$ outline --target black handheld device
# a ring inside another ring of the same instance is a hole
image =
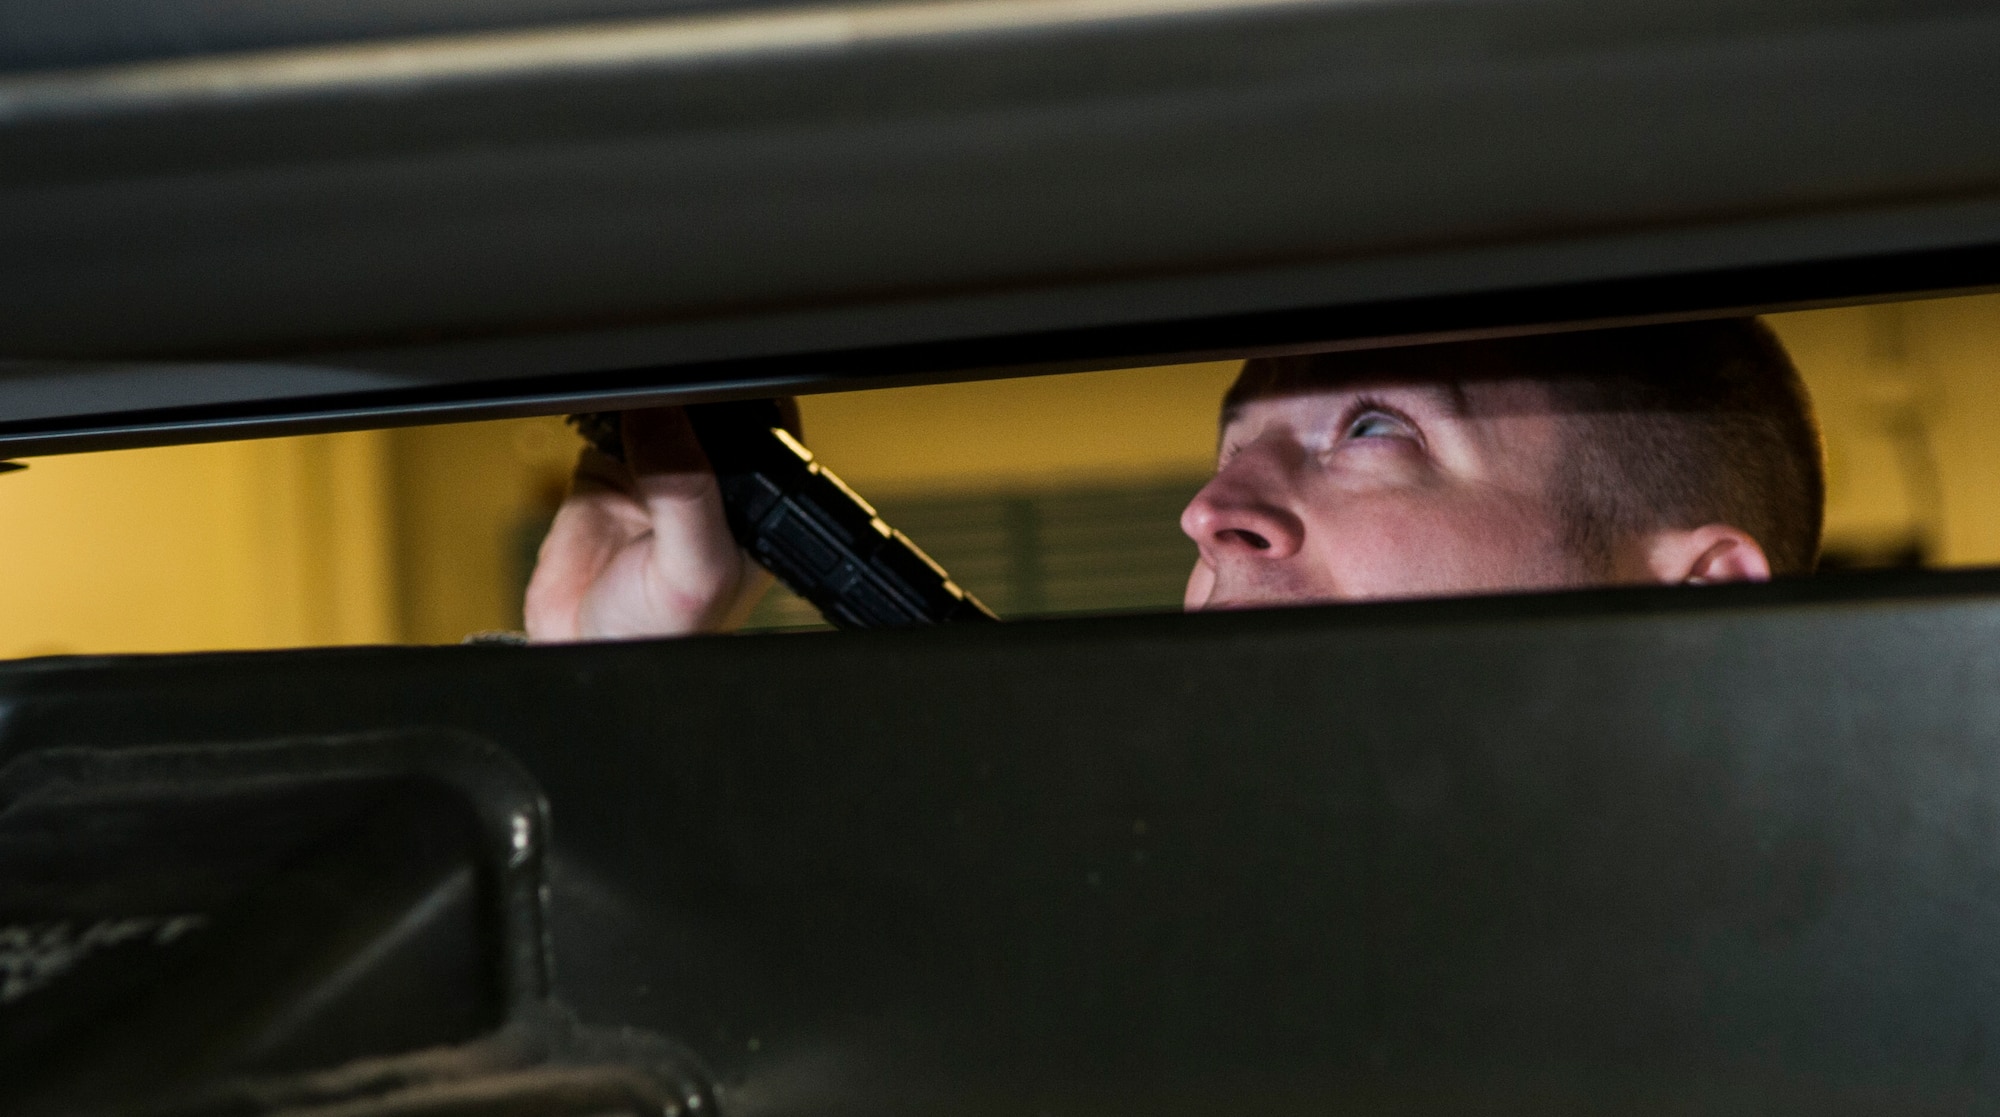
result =
[[[872,507],[823,466],[785,429],[776,400],[757,400],[687,406],[695,434],[718,477],[728,526],[741,547],[799,596],[812,603],[831,624],[843,628],[905,627],[998,619],[978,599],[954,583],[943,569],[901,532],[889,527]],[[569,423],[601,452],[624,460],[620,414],[604,412],[570,415]]]

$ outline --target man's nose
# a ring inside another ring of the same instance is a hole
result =
[[[1181,516],[1181,527],[1211,562],[1226,558],[1278,560],[1297,554],[1304,544],[1304,524],[1289,508],[1286,497],[1289,487],[1281,464],[1264,448],[1249,447],[1235,455],[1194,497]]]

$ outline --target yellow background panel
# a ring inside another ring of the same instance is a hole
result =
[[[380,434],[359,434],[219,444],[36,459],[29,470],[0,477],[0,517],[8,543],[0,552],[0,655],[201,649],[379,641],[395,638]]]
[[[1108,484],[1145,481],[1208,471],[1214,463],[1217,405],[1241,364],[1235,361],[882,390],[806,397],[800,401],[808,442],[818,457],[862,493],[1027,487],[1088,481]]]

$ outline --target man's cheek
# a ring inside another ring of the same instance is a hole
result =
[[[1318,552],[1320,575],[1345,598],[1390,598],[1459,593],[1481,579],[1485,563],[1479,546],[1465,536],[1464,525],[1434,508],[1395,502],[1362,510],[1368,514],[1346,516],[1322,525],[1323,546]]]
[[[1559,522],[1533,501],[1492,499],[1460,518],[1468,575],[1480,576],[1488,589],[1528,589],[1566,584],[1573,581],[1573,565],[1565,549]]]

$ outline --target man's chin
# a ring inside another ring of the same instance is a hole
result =
[[[1265,591],[1244,594],[1213,595],[1206,601],[1187,611],[1196,612],[1258,610],[1334,603],[1344,599],[1324,591],[1305,592]]]

